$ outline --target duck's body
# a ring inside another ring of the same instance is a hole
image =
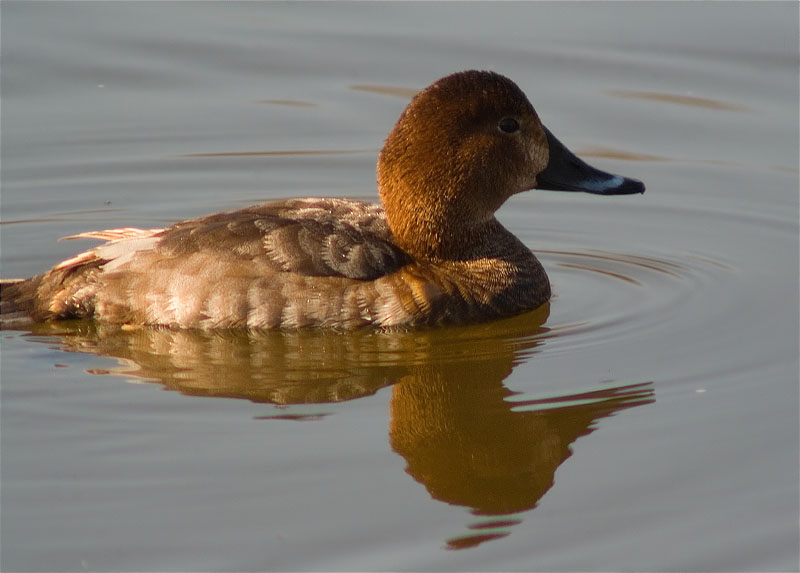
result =
[[[30,292],[26,313],[35,321],[82,317],[117,324],[143,324],[198,328],[226,328],[331,327],[347,329],[368,325],[383,327],[410,326],[468,322],[513,314],[538,307],[549,298],[549,282],[535,255],[497,222],[480,251],[462,260],[416,261],[395,244],[380,205],[342,199],[312,198],[274,202],[185,221],[164,229],[123,229],[78,235],[74,238],[109,239],[104,244],[63,262],[41,276],[5,288]]]
[[[76,237],[104,239],[108,242],[82,253],[31,279],[2,285],[3,323],[83,318],[124,325],[156,325],[190,328],[280,328],[325,327],[348,329],[369,325],[383,328],[475,322],[531,311],[550,299],[550,287],[546,273],[532,252],[495,220],[494,212],[511,195],[538,185],[607,194],[643,192],[641,183],[593,170],[571,155],[541,124],[525,96],[510,80],[489,72],[466,72],[446,77],[417,95],[396,124],[379,158],[378,177],[382,205],[330,198],[289,199],[185,221],[164,229],[120,229],[80,234]]]

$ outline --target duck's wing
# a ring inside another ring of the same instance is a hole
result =
[[[251,285],[271,294],[262,305],[282,311],[288,297],[309,296],[316,286],[329,286],[328,281],[350,280],[360,284],[393,273],[411,261],[407,254],[394,244],[380,205],[333,198],[329,199],[298,199],[274,202],[184,221],[163,229],[124,228],[83,233],[68,238],[92,238],[106,241],[56,265],[49,271],[26,280],[7,281],[0,285],[0,323],[5,326],[18,316],[38,321],[53,318],[101,316],[110,322],[189,325],[215,319],[219,312],[206,309],[189,317],[171,317],[181,308],[190,314],[194,305],[199,307],[224,293],[234,302],[251,295]],[[224,324],[247,323],[247,308],[241,312],[225,308]],[[336,282],[338,290],[346,288],[341,282]]]
[[[293,199],[263,204],[235,211],[215,214],[178,223],[157,233],[154,248],[169,257],[191,256],[196,253],[217,253],[221,256],[254,261],[281,271],[307,276],[340,277],[361,280],[370,280],[394,272],[410,261],[409,256],[394,243],[382,209],[379,205],[336,198]]]

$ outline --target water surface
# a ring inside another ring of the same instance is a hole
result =
[[[56,240],[85,230],[124,226],[152,227],[204,213],[292,195],[331,195],[375,200],[374,162],[384,138],[412,94],[441,76],[466,68],[491,68],[514,79],[530,97],[545,124],[566,144],[598,167],[646,181],[648,192],[642,197],[604,197],[538,192],[515,196],[498,214],[502,222],[538,253],[554,285],[552,304],[534,313],[487,325],[404,333],[199,333],[101,328],[78,322],[2,333],[2,507],[0,568],[7,571],[500,570],[750,571],[798,568],[798,6],[792,3],[505,3],[501,4],[69,3],[2,3],[2,277],[33,275],[91,243]]]

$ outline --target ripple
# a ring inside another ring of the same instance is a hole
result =
[[[689,94],[678,94],[618,89],[620,90],[607,90],[608,94],[624,98],[645,100],[663,102],[685,106],[724,111],[745,112],[753,112],[752,109],[742,105],[703,97],[699,97]]]
[[[357,150],[353,149],[349,150],[335,149],[309,149],[305,150],[291,149],[283,150],[266,150],[244,151],[232,151],[210,152],[191,153],[179,155],[179,157],[188,158],[221,157],[247,157],[270,156],[298,156],[317,155],[326,156],[349,155],[359,154],[372,151],[367,149]]]
[[[419,91],[419,89],[382,85],[352,85],[349,87],[353,90],[385,95],[400,97],[404,99],[410,99],[416,95]]]
[[[615,272],[601,267],[605,262],[622,267],[629,265],[666,274],[676,278],[680,278],[680,270],[687,268],[683,264],[665,259],[630,254],[593,250],[579,252],[552,250],[544,250],[539,253],[562,259],[557,263],[562,267],[571,268],[604,274],[641,287],[641,282],[633,276],[628,275],[623,272]]]
[[[275,99],[269,100],[261,100],[256,103],[275,105],[293,107],[316,107],[317,104],[310,102],[299,100]]]
[[[584,250],[537,250],[553,282],[553,308],[557,310],[549,317],[547,339],[562,339],[556,350],[573,351],[583,347],[634,338],[657,329],[675,329],[669,325],[675,314],[672,310],[679,304],[683,304],[706,285],[723,281],[722,274],[729,274],[732,269],[727,265],[707,255],[692,253],[644,255],[621,251],[588,249]]]

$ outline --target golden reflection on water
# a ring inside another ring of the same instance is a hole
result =
[[[353,90],[384,95],[389,95],[409,99],[413,98],[420,90],[411,88],[406,88],[393,86],[377,85],[352,85],[349,87]]]
[[[264,156],[306,156],[310,155],[314,156],[318,155],[322,156],[335,155],[348,155],[364,153],[372,150],[348,150],[326,149],[318,150],[266,150],[244,151],[216,152],[208,152],[181,154],[179,157],[187,158],[220,157],[241,157]]]
[[[628,384],[587,382],[590,389],[579,394],[538,397],[511,392],[503,382],[523,360],[529,372],[535,372],[535,353],[550,331],[544,325],[550,309],[546,307],[513,319],[476,326],[404,332],[378,332],[366,330],[349,333],[310,331],[248,333],[236,331],[206,332],[149,328],[126,329],[105,327],[79,321],[37,326],[29,336],[50,344],[55,340],[65,350],[116,358],[121,366],[111,369],[94,369],[90,373],[115,375],[159,383],[168,389],[192,396],[235,398],[279,405],[300,404],[326,404],[368,396],[391,384],[389,441],[393,450],[407,460],[406,472],[426,488],[433,499],[468,508],[478,519],[465,525],[468,532],[446,541],[447,549],[462,549],[508,535],[526,511],[532,510],[553,484],[556,470],[571,454],[570,444],[594,430],[596,421],[623,409],[654,402],[654,392],[650,382]],[[319,412],[278,414],[261,418],[314,421],[327,415],[323,408]]]
[[[611,95],[626,98],[647,100],[664,102],[686,106],[726,111],[747,112],[752,112],[753,110],[747,107],[741,105],[708,98],[699,97],[691,95],[619,89],[613,89],[606,92]]]
[[[663,156],[631,152],[603,146],[587,146],[579,149],[575,152],[580,156],[585,157],[611,159],[626,161],[638,161],[661,162],[675,161],[677,160]]]
[[[452,504],[468,507],[476,516],[488,516],[468,526],[470,533],[447,540],[447,548],[460,549],[508,535],[512,525],[521,522],[520,513],[532,509],[553,485],[556,470],[571,455],[570,446],[576,439],[592,432],[596,421],[623,409],[653,402],[653,390],[650,382],[598,388],[575,396],[559,396],[536,400],[509,400],[511,393],[502,383],[512,369],[511,361],[490,360],[467,360],[444,369],[421,369],[400,380],[392,389],[390,439],[393,449],[407,460],[407,472],[424,486],[433,498]]]
[[[309,102],[298,100],[290,100],[273,99],[269,100],[261,100],[256,103],[276,105],[292,107],[316,107],[316,104]]]

